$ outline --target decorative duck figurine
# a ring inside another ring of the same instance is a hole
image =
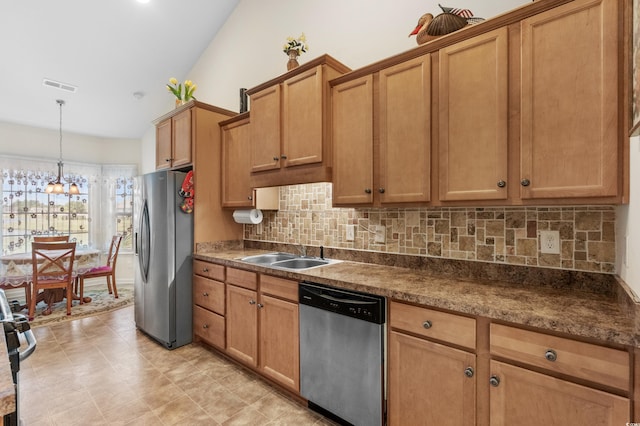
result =
[[[483,21],[484,19],[474,17],[472,13],[467,9],[459,9],[438,5],[444,12],[434,17],[431,13],[427,13],[421,16],[416,27],[408,36],[416,35],[416,40],[419,45],[425,43],[434,39],[458,30],[470,24]]]

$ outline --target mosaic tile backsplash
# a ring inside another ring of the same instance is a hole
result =
[[[443,207],[405,208],[332,208],[332,185],[327,183],[295,185],[280,188],[279,211],[263,211],[263,223],[256,225],[244,225],[245,240],[362,250],[450,259],[457,259],[604,273],[615,273],[615,207],[609,206],[453,208]],[[558,230],[560,237],[560,254],[541,253],[537,231]],[[375,243],[375,230],[384,226],[385,243]],[[347,225],[355,225],[354,241],[347,241]]]

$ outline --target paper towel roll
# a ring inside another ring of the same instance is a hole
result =
[[[262,222],[263,216],[262,211],[258,209],[252,209],[250,210],[235,210],[233,214],[233,218],[235,222],[243,224],[258,224]]]

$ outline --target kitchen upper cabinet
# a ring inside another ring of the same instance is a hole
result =
[[[178,168],[190,165],[192,161],[191,116],[191,109],[186,109],[167,119],[158,124],[156,130],[156,169],[169,169]]]
[[[508,173],[508,30],[504,27],[443,48],[439,52],[439,139],[438,143],[439,177],[439,200],[444,201],[467,200],[506,200],[508,195],[507,187]]]
[[[332,84],[332,136],[334,147],[334,172],[333,205],[391,205],[407,203],[424,203],[430,200],[431,125],[430,56],[425,55],[353,80],[339,80]],[[379,94],[376,101],[374,97],[375,92]]]
[[[372,204],[373,198],[373,75],[368,75],[358,79],[339,84],[332,87],[332,136],[334,148],[333,193],[333,205],[353,205]]]
[[[622,168],[619,162],[621,145],[618,129],[620,125],[618,108],[626,108],[625,98],[619,95],[620,53],[619,9],[621,2],[601,0],[577,0],[525,19],[521,23],[522,82],[521,87],[521,156],[520,196],[523,200],[602,197],[614,197],[620,194],[620,175]]]
[[[265,187],[325,181],[331,181],[331,147],[329,135],[329,80],[350,70],[327,54],[247,92],[251,97],[250,151],[251,155],[251,186],[256,187]]]
[[[222,165],[222,203],[223,207],[231,207],[235,208],[244,207],[254,207],[254,192],[250,184],[250,176],[249,172],[250,164],[250,157],[249,153],[250,141],[249,135],[250,131],[250,123],[248,114],[244,114],[237,119],[234,119],[221,123]]]

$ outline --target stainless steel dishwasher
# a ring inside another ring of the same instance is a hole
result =
[[[299,288],[300,336],[300,357],[301,395],[309,401],[309,407],[341,423],[356,425],[383,425],[385,416],[384,369],[384,330],[386,301],[384,297],[339,289],[308,282],[301,282]]]

